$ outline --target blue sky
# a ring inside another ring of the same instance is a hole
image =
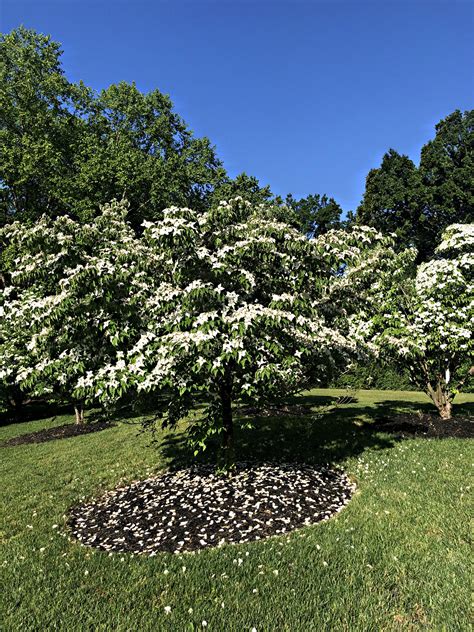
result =
[[[310,193],[326,193],[336,198],[345,210],[355,209],[361,198],[368,169],[379,165],[384,152],[392,147],[418,161],[420,147],[434,135],[434,124],[456,109],[472,109],[474,100],[473,61],[474,2],[461,0],[284,1],[258,0],[183,1],[137,0],[0,0],[0,29],[3,33],[21,24],[49,34],[64,46],[63,65],[69,80],[80,80],[98,89],[120,80],[135,81],[143,92],[156,88],[170,95],[177,110],[196,134],[210,137],[231,176],[243,171],[258,177],[262,184],[270,184],[274,193],[304,196]]]

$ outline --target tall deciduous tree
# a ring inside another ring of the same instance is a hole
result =
[[[224,179],[225,172],[207,138],[195,138],[180,116],[174,112],[170,98],[157,90],[144,95],[132,84],[120,83],[112,86],[98,94],[82,84],[71,84],[62,70],[60,45],[49,37],[21,27],[0,37],[0,152],[2,157],[0,169],[0,221],[2,225],[14,219],[35,221],[43,213],[53,217],[65,213],[82,221],[90,220],[90,212],[111,199],[127,196],[133,208],[132,223],[136,229],[144,219],[156,219],[164,207],[174,204],[202,207],[210,191]]]
[[[160,219],[163,209],[171,205],[189,205],[202,210],[207,206],[207,199],[216,184],[223,180],[225,173],[208,139],[194,137],[180,116],[173,111],[173,105],[169,97],[158,90],[143,95],[133,84],[122,82],[103,91],[93,99],[87,119],[86,129],[76,148],[74,175],[64,188],[69,197],[68,204],[73,207],[79,218],[89,219],[88,213],[109,199],[126,196],[130,203],[130,220],[134,228],[138,230],[144,220]]]
[[[60,46],[49,37],[21,27],[0,38],[0,226],[14,220],[34,220],[42,213],[55,214],[58,206],[58,190],[63,180],[68,180],[74,163],[73,149],[76,143],[80,119],[79,113],[89,102],[91,94],[82,84],[72,85],[64,76],[60,62]]]

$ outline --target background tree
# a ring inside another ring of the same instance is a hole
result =
[[[91,94],[82,84],[74,85],[65,80],[60,63],[60,46],[49,37],[21,27],[0,38],[0,221],[2,225],[14,219],[25,221],[35,219],[43,213],[53,214],[58,212],[58,188],[63,179],[69,180],[80,119],[79,113],[89,102]]]
[[[429,217],[436,228],[436,244],[440,241],[444,229],[451,224],[462,224],[474,221],[474,109],[463,113],[457,110],[436,125],[436,136],[421,149],[420,173],[428,196]]]
[[[108,87],[95,97],[91,104],[91,111],[87,117],[86,131],[76,148],[74,177],[66,186],[69,195],[68,204],[74,207],[79,218],[88,219],[88,213],[106,200],[126,196],[130,203],[132,225],[137,231],[144,219],[151,220],[160,218],[163,209],[172,205],[189,206],[203,210],[207,205],[206,200],[213,189],[224,177],[225,173],[207,138],[194,138],[179,115],[174,112],[170,98],[156,90],[146,94],[141,93],[134,84],[121,83]]]
[[[414,163],[406,156],[398,154],[395,150],[391,149],[384,156],[380,167],[369,172],[366,181],[366,187],[362,202],[356,213],[356,222],[361,225],[367,225],[372,226],[385,233],[395,233],[397,241],[401,247],[422,247],[421,256],[425,255],[424,249],[430,248],[435,229],[429,225],[424,188],[420,174]]]
[[[237,197],[241,197],[252,204],[266,204],[274,201],[275,197],[270,189],[269,185],[262,187],[255,176],[249,176],[244,172],[231,179],[227,176],[215,189],[212,195],[211,205],[217,205],[220,201],[232,199]]]
[[[341,219],[342,209],[336,201],[326,195],[311,194],[304,198],[296,200],[291,193],[286,196],[285,202],[295,213],[298,219],[299,224],[303,233],[311,237],[317,237],[327,232],[332,229],[339,229],[342,225]]]
[[[474,217],[474,110],[463,113],[456,111],[437,124],[435,137],[422,148],[419,168],[406,156],[401,155],[392,149],[385,155],[379,168],[371,170],[367,176],[364,197],[356,213],[356,223],[373,226],[385,233],[395,233],[400,247],[417,247],[417,262],[425,261],[432,257],[444,231],[449,224],[472,222]]]
[[[132,225],[137,229],[144,219],[156,219],[164,207],[174,204],[185,205],[201,208],[212,189],[223,180],[225,173],[207,138],[195,138],[179,115],[174,112],[170,98],[156,90],[146,94],[141,93],[134,84],[118,83],[98,94],[82,85],[69,83],[62,70],[60,45],[46,36],[22,27],[0,37],[0,150],[2,158],[0,169],[0,221],[4,224],[14,219],[21,221],[34,221],[44,213],[52,217],[67,214],[82,221],[88,221],[99,206],[113,198],[119,199],[126,195],[133,207]]]

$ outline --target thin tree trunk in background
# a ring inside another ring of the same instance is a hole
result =
[[[75,423],[78,425],[82,425],[84,422],[84,410],[83,403],[81,402],[77,402],[74,407],[75,413]]]
[[[427,393],[430,397],[437,408],[442,419],[447,420],[451,419],[452,413],[452,399],[446,384],[440,379],[435,390],[430,384],[428,384]]]
[[[11,396],[10,397],[10,404],[13,409],[14,413],[14,417],[16,421],[21,421],[23,417],[24,394],[20,390],[13,387]]]

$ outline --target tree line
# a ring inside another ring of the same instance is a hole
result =
[[[353,223],[372,226],[383,232],[393,233],[402,247],[417,247],[419,261],[430,259],[445,227],[451,224],[470,222],[474,216],[473,177],[474,111],[454,112],[437,124],[435,137],[422,148],[419,167],[407,157],[391,149],[384,155],[380,167],[369,171],[362,203],[343,220],[343,210],[332,196],[316,193],[297,199],[290,193],[284,198],[274,195],[269,186],[261,186],[257,178],[246,173],[230,178],[209,139],[196,137],[173,107],[171,99],[157,89],[144,94],[132,83],[120,82],[98,92],[80,82],[69,82],[61,64],[62,47],[48,36],[21,27],[0,36],[0,151],[2,157],[0,169],[0,226],[15,220],[34,223],[43,213],[53,218],[64,213],[79,221],[89,221],[102,203],[125,197],[130,203],[130,222],[137,232],[144,220],[155,221],[161,217],[163,209],[174,205],[204,211],[220,200],[240,196],[255,204],[269,202],[288,206],[295,212],[300,230],[313,237]]]

